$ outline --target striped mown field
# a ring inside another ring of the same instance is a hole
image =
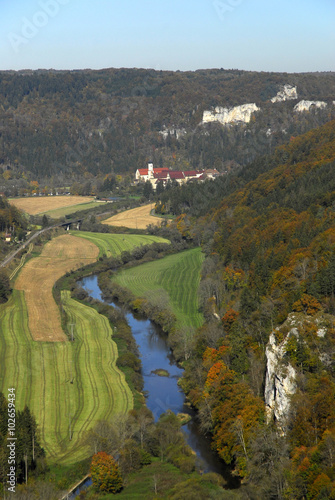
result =
[[[133,397],[123,373],[116,367],[117,347],[112,338],[112,330],[107,319],[91,308],[71,299],[69,292],[62,292],[62,306],[67,316],[69,325],[73,324],[74,342],[69,342],[60,326],[60,320],[57,315],[50,315],[54,306],[58,311],[52,295],[52,287],[55,281],[66,272],[96,260],[99,253],[116,255],[140,245],[165,240],[151,236],[125,235],[105,235],[90,233],[81,233],[83,237],[79,238],[67,234],[57,237],[46,244],[40,256],[31,260],[23,266],[15,283],[15,289],[9,301],[0,306],[0,391],[6,393],[9,386],[16,389],[17,408],[22,409],[27,404],[35,416],[40,429],[42,445],[45,449],[50,462],[73,463],[87,457],[89,453],[82,442],[84,434],[99,420],[109,419],[113,414],[124,414],[133,407]],[[36,326],[43,316],[44,328]],[[60,338],[54,338],[59,328]]]
[[[160,260],[148,263],[120,272],[114,279],[115,282],[130,290],[136,295],[142,297],[153,291],[163,289],[168,293],[170,300],[170,305],[177,318],[178,324],[185,324],[196,327],[202,326],[203,320],[202,314],[198,310],[198,303],[197,292],[200,281],[200,272],[204,256],[199,247],[166,257]]]
[[[131,251],[136,247],[151,244],[155,242],[162,243],[170,243],[170,241],[160,237],[149,235],[140,235],[118,234],[111,234],[87,232],[76,231],[72,231],[71,234],[84,238],[95,244],[99,248],[100,252],[99,256],[119,256],[124,251]]]
[[[120,413],[124,414],[133,407],[133,397],[123,373],[116,367],[117,347],[112,338],[112,330],[107,319],[99,314],[92,308],[85,306],[70,298],[70,292],[62,292],[63,306],[74,326],[74,342],[66,342],[54,343],[33,341],[28,328],[28,315],[23,293],[15,289],[9,302],[0,308],[1,333],[0,338],[0,390],[6,394],[8,387],[15,387],[16,393],[17,409],[22,409],[27,404],[35,416],[41,432],[41,440],[49,461],[70,464],[89,456],[89,450],[81,443],[85,431],[91,428],[98,420],[108,419],[114,414]]]

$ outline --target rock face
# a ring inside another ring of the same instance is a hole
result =
[[[297,329],[293,328],[284,340],[276,346],[276,338],[274,333],[271,334],[266,349],[267,364],[265,386],[265,399],[268,421],[275,419],[279,428],[281,429],[282,433],[286,433],[286,422],[290,406],[290,397],[296,392],[296,370],[289,364],[284,364],[285,347],[290,335],[298,335]]]
[[[253,113],[261,109],[254,103],[248,103],[250,104],[245,104],[231,108],[216,107],[214,111],[204,111],[202,123],[217,122],[224,124],[236,123],[240,122],[249,123]]]
[[[281,90],[278,92],[276,96],[271,99],[271,103],[281,102],[289,100],[293,100],[298,98],[297,89],[297,88],[287,84],[283,86]]]
[[[187,132],[186,129],[182,128],[181,129],[175,128],[168,128],[164,127],[164,129],[158,132],[161,134],[165,140],[167,139],[169,135],[171,136],[175,136],[177,140],[178,140],[188,133]]]
[[[309,111],[311,107],[312,108],[317,108],[322,109],[326,108],[327,104],[326,102],[322,101],[314,101],[302,100],[294,107],[294,111],[297,112]]]

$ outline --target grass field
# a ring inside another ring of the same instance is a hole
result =
[[[116,254],[153,241],[167,241],[153,236],[131,235],[106,235],[75,232],[83,238],[65,234],[48,242],[39,257],[34,258],[24,265],[15,283],[15,288],[9,302],[0,306],[0,391],[6,393],[9,387],[16,387],[17,409],[22,409],[27,404],[36,418],[40,429],[42,445],[45,449],[50,463],[58,462],[70,465],[88,456],[88,451],[82,442],[84,434],[99,420],[108,419],[114,414],[125,413],[133,407],[133,397],[123,373],[116,367],[117,349],[108,320],[93,309],[71,299],[69,292],[62,292],[62,306],[67,316],[69,325],[73,324],[74,342],[54,340],[66,340],[64,332],[59,330],[61,337],[56,338],[60,320],[51,312],[55,305],[52,295],[52,286],[56,279],[68,270],[77,268],[90,261],[96,260],[99,252]]]
[[[72,231],[71,234],[84,238],[98,246],[100,252],[99,256],[118,256],[124,251],[130,251],[139,246],[150,244],[155,242],[162,243],[170,243],[169,240],[160,237],[148,235],[134,235],[112,234],[97,233],[76,231]]]
[[[29,328],[34,340],[55,342],[68,340],[62,329],[59,309],[53,298],[52,289],[56,281],[67,272],[77,269],[85,264],[97,261],[99,251],[98,247],[90,241],[75,237],[68,234],[64,234],[55,238],[47,243],[39,257],[31,259],[22,269],[15,283],[15,289],[24,291],[29,317]]]
[[[149,293],[163,289],[168,293],[170,300],[170,304],[176,316],[179,325],[184,324],[196,327],[202,326],[203,318],[201,314],[198,310],[197,292],[200,280],[200,272],[203,259],[204,258],[200,248],[196,248],[166,257],[160,260],[147,263],[121,272],[113,279],[120,285],[130,290],[137,296],[141,297],[145,296]]]
[[[150,216],[151,209],[154,208],[154,204],[149,204],[144,206],[122,212],[102,222],[104,224],[120,227],[125,227],[133,229],[145,229],[150,224],[157,225],[161,225],[162,219],[156,217]]]
[[[51,218],[56,219],[67,216],[68,215],[77,211],[86,210],[90,209],[95,208],[100,205],[95,201],[92,201],[87,203],[82,203],[65,207],[54,209],[49,210],[41,213],[40,215],[44,215],[44,214]]]
[[[112,338],[112,332],[107,319],[91,308],[83,305],[70,298],[70,292],[62,292],[63,307],[74,325],[75,342],[51,343],[32,341],[28,326],[28,316],[23,293],[15,289],[9,302],[0,308],[1,333],[0,338],[0,391],[7,393],[8,386],[16,388],[17,409],[22,409],[27,404],[35,416],[40,429],[42,445],[46,451],[49,462],[74,463],[88,456],[88,451],[82,442],[83,434],[99,420],[110,418],[112,414],[125,413],[133,407],[133,400],[131,392],[125,381],[124,375],[116,366],[117,348]]]
[[[91,205],[86,207],[87,208],[98,206],[98,204],[93,201],[93,197],[75,196],[44,196],[42,197],[34,197],[14,198],[9,200],[11,204],[31,215],[43,214],[46,213],[52,217],[60,217],[72,212],[78,210],[80,205]],[[59,212],[63,215],[58,215],[58,210],[66,209],[65,213]],[[57,212],[57,216],[52,214]]]

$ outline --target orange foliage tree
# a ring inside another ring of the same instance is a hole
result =
[[[121,490],[123,485],[121,476],[118,465],[112,456],[104,452],[99,452],[93,456],[90,471],[93,484],[96,489],[105,492],[116,493]]]
[[[212,411],[211,413],[213,425],[213,437],[215,446],[220,456],[226,463],[230,463],[236,458],[236,467],[239,474],[245,475],[248,456],[248,448],[250,439],[255,429],[263,421],[264,413],[264,405],[261,399],[253,395],[247,384],[242,382],[238,382],[236,378],[236,373],[228,368],[222,361],[218,361],[209,369],[205,385],[203,396],[210,404]]]
[[[222,320],[225,330],[229,333],[231,329],[232,326],[237,319],[239,315],[240,314],[236,311],[232,309],[229,309],[222,318]]]
[[[318,300],[312,296],[311,296],[307,294],[303,294],[302,298],[294,303],[292,307],[293,311],[302,312],[309,315],[313,315],[315,314],[322,309],[322,307]]]

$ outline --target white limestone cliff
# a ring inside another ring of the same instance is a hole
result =
[[[309,111],[311,107],[312,108],[317,108],[322,109],[326,108],[327,104],[326,102],[322,101],[316,101],[302,100],[295,106],[294,107],[294,111],[297,112]]]
[[[168,128],[164,127],[163,130],[159,131],[158,133],[162,135],[165,140],[167,139],[170,134],[171,136],[175,135],[176,139],[178,140],[186,134],[188,134],[187,133],[186,129],[182,128],[181,129],[170,127],[172,128]]]
[[[271,99],[271,103],[281,102],[289,100],[293,100],[298,98],[297,89],[296,87],[287,84],[283,86],[276,96]]]
[[[217,122],[224,124],[236,123],[240,122],[249,123],[253,113],[261,109],[254,103],[250,103],[230,108],[216,107],[214,111],[204,111],[202,123]]]
[[[265,391],[265,401],[268,421],[275,419],[279,428],[281,429],[282,433],[286,433],[286,424],[290,406],[290,397],[296,392],[296,370],[289,364],[284,364],[285,347],[290,335],[298,335],[297,329],[293,328],[282,342],[277,345],[275,334],[271,333],[266,350],[267,366],[266,370]]]

